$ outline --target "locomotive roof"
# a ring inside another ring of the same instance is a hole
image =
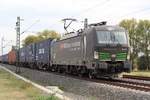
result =
[[[110,30],[114,31],[117,30],[124,31],[125,29],[119,26],[114,26],[106,25],[102,25],[104,26],[99,26],[93,27],[97,30],[112,31]]]
[[[93,31],[93,29],[101,31],[116,31],[114,30],[120,31],[124,31],[126,30],[122,27],[115,25],[103,25],[99,26],[89,27],[87,29],[92,29]],[[66,38],[61,38],[59,41],[67,39],[76,37],[80,35],[81,34],[76,33],[72,34],[68,34],[72,36],[64,37]],[[85,30],[87,31],[89,30]],[[84,31],[83,30],[83,32],[84,32]]]

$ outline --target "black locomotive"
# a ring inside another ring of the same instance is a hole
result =
[[[110,76],[123,72],[127,72],[131,70],[131,65],[129,61],[128,60],[129,45],[127,32],[122,28],[118,26],[109,26],[98,23],[99,24],[93,24],[88,27],[81,32],[77,33],[77,35],[69,38],[64,39],[54,42],[51,46],[51,58],[52,68],[57,69],[62,71],[66,71],[70,73],[76,73],[80,75],[87,74],[88,74],[90,78],[91,78],[95,76]]]

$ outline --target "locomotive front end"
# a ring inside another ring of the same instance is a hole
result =
[[[95,30],[95,42],[94,51],[93,55],[95,62],[94,66],[96,67],[96,73],[100,74],[104,74],[108,75],[117,74],[123,72],[129,72],[131,69],[131,63],[129,61],[129,46],[128,35],[126,31],[122,28],[118,26],[106,26],[102,27],[97,27]]]

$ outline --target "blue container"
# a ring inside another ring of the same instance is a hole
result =
[[[22,47],[21,49],[20,47],[19,56],[19,62],[22,63],[26,63],[26,47]]]
[[[2,62],[4,63],[8,63],[8,54],[4,54],[3,56],[2,54]]]
[[[41,69],[41,68],[45,68],[49,66],[50,58],[50,47],[52,39],[47,39],[42,41],[41,41],[37,43],[36,44],[36,62],[37,66]]]
[[[36,54],[35,49],[35,45],[36,47],[35,43],[31,43],[33,44],[30,44],[24,48],[26,48],[26,55],[25,53],[26,57],[26,60],[27,64],[34,64],[35,62],[35,52]]]

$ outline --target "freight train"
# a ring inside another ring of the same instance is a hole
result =
[[[95,24],[88,25],[88,27],[84,29],[82,29],[74,33],[67,34],[67,37],[64,38],[59,40],[51,39],[51,38],[35,43],[33,43],[27,46],[21,48],[19,52],[19,62],[20,66],[27,66],[33,68],[48,70],[55,71],[62,73],[65,73],[76,74],[80,76],[84,75],[88,75],[90,79],[99,76],[111,77],[116,75],[122,72],[130,72],[132,67],[130,62],[129,59],[129,40],[127,31],[123,28],[118,26],[112,26],[106,25],[103,23],[97,23]],[[16,62],[16,56],[14,55],[14,51],[12,51],[7,54],[0,57],[1,58],[1,62],[6,63],[15,64]]]

